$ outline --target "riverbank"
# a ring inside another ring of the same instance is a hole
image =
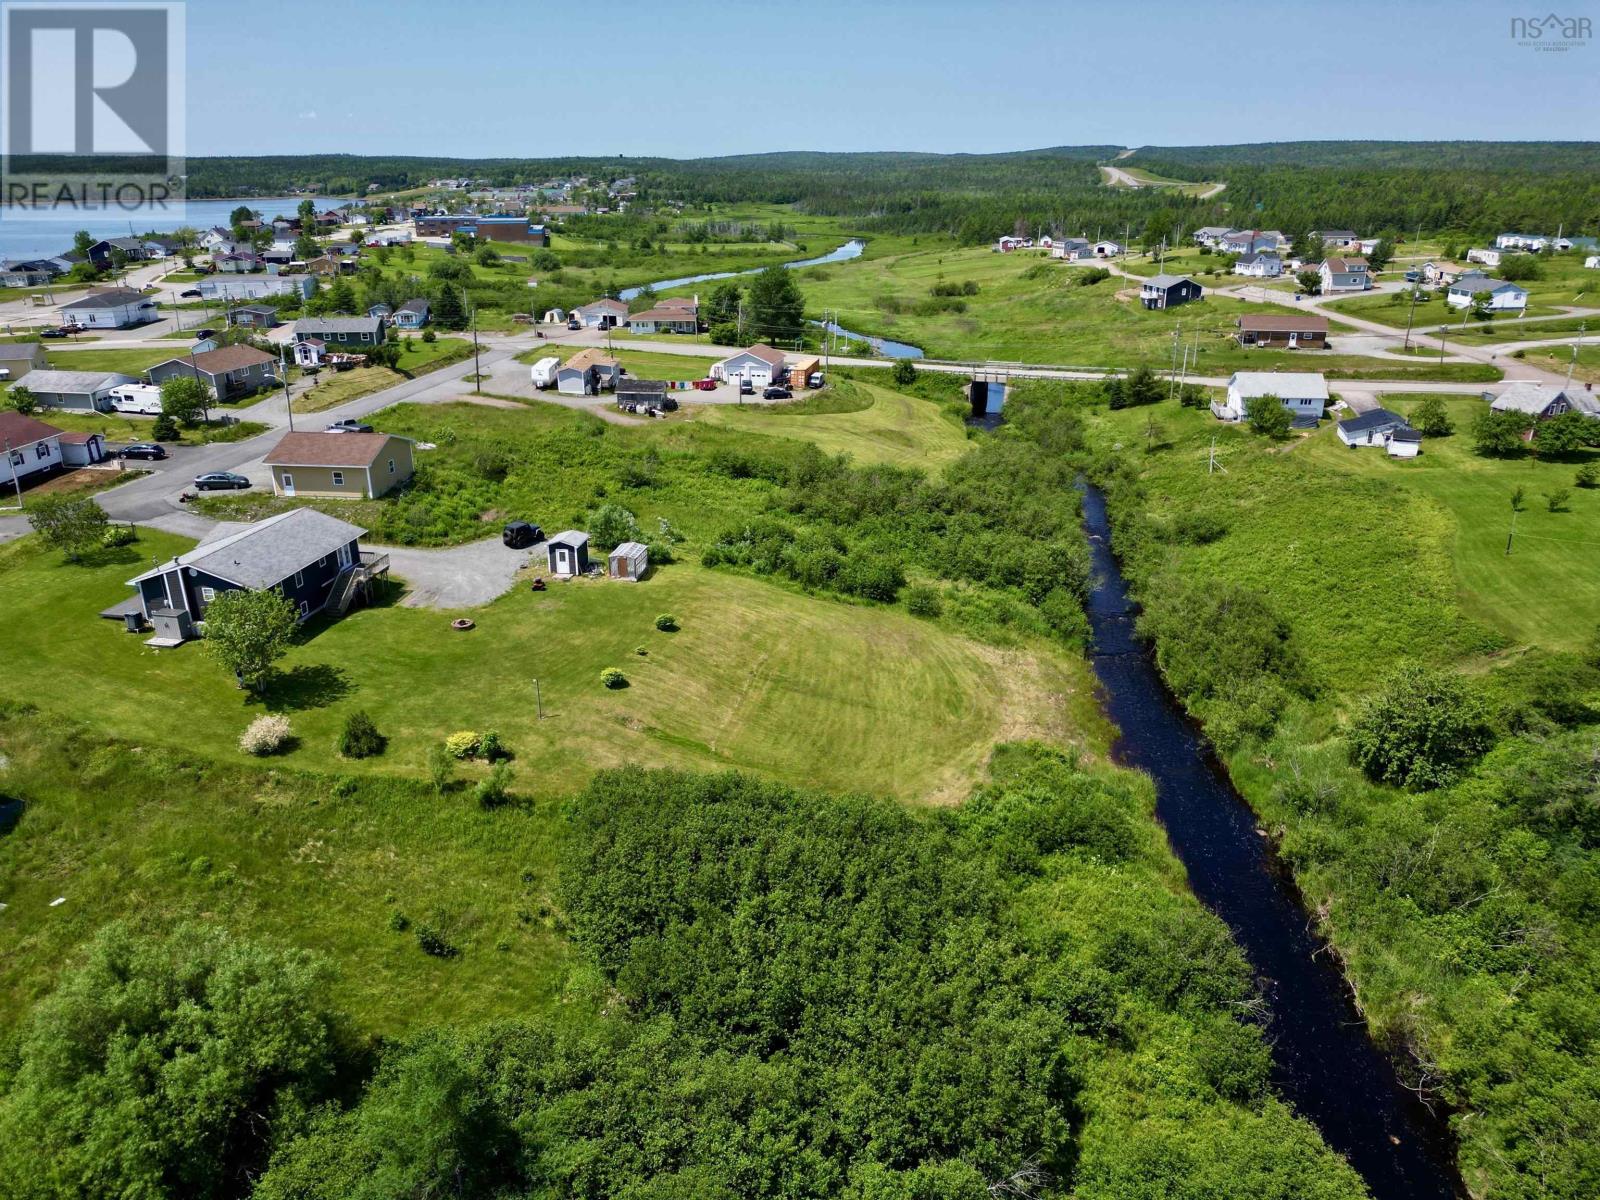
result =
[[[1419,460],[1402,462],[1341,447],[1329,427],[1279,445],[1169,403],[1115,413],[1089,407],[1094,478],[1105,486],[1129,590],[1145,604],[1141,620],[1161,670],[1292,873],[1311,923],[1343,963],[1360,1017],[1411,1091],[1451,1118],[1459,1170],[1472,1194],[1499,1192],[1535,1171],[1557,1180],[1544,1195],[1577,1198],[1594,1194],[1580,1136],[1552,1098],[1583,1091],[1588,1042],[1564,1037],[1557,1012],[1596,1010],[1600,938],[1572,895],[1600,885],[1600,867],[1581,819],[1555,799],[1583,782],[1594,736],[1600,674],[1559,645],[1510,638],[1523,607],[1562,588],[1542,571],[1547,557],[1571,570],[1572,543],[1600,513],[1587,495],[1564,512],[1524,514],[1531,545],[1525,564],[1507,563],[1501,514],[1516,477],[1570,475],[1572,465],[1482,459],[1450,439],[1429,439]],[[1402,663],[1466,694],[1482,710],[1493,749],[1435,787],[1412,792],[1375,782],[1351,763],[1351,721],[1389,690]],[[1531,872],[1508,849],[1532,843],[1545,867]],[[1501,592],[1478,585],[1478,541]],[[1552,638],[1581,636],[1560,622],[1544,626]]]

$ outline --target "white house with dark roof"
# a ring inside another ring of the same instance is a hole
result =
[[[1409,423],[1403,416],[1382,408],[1376,408],[1339,421],[1336,428],[1336,434],[1341,442],[1349,447],[1372,446],[1386,446],[1392,437],[1398,432],[1412,429]]]
[[[1465,308],[1471,305],[1476,294],[1489,293],[1489,308],[1493,311],[1522,311],[1526,306],[1529,292],[1513,282],[1493,278],[1479,273],[1463,274],[1449,285],[1446,294],[1446,301],[1452,307]]]
[[[419,329],[427,324],[430,316],[430,302],[424,298],[411,298],[397,308],[390,318],[390,324],[399,329]]]
[[[1321,291],[1326,294],[1348,291],[1370,290],[1372,284],[1367,261],[1359,257],[1330,256],[1320,266],[1318,271],[1321,282]]]
[[[154,321],[160,318],[156,301],[136,290],[124,288],[110,288],[92,292],[81,298],[60,306],[64,324],[73,324],[86,328],[125,328]]]
[[[1191,237],[1197,245],[1203,245],[1216,248],[1221,246],[1223,238],[1234,231],[1231,227],[1217,226],[1209,226],[1196,229]]]
[[[0,410],[0,485],[11,486],[17,481],[60,469],[64,462],[60,440],[63,434],[60,429],[23,414],[7,410]]]
[[[1247,420],[1250,405],[1266,397],[1273,397],[1289,411],[1296,427],[1313,427],[1322,417],[1329,395],[1324,375],[1314,372],[1268,372],[1244,371],[1235,373],[1229,380],[1225,401],[1212,401],[1211,412],[1221,420],[1235,422]]]

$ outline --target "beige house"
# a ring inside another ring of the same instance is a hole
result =
[[[286,434],[262,460],[270,469],[275,493],[282,496],[376,498],[411,478],[414,470],[412,444],[407,438],[378,433],[294,432]]]

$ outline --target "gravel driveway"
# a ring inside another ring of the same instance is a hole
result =
[[[401,602],[403,606],[455,609],[477,607],[488,603],[511,589],[517,572],[537,559],[542,564],[544,560],[543,547],[515,550],[505,547],[497,536],[461,546],[441,549],[371,546],[366,548],[390,554],[391,574],[403,580],[408,588]]]

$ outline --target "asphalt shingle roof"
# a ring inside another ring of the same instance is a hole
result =
[[[309,508],[299,508],[263,520],[177,557],[174,561],[251,589],[269,588],[368,532],[364,529]],[[170,562],[128,581],[132,584],[171,569]]]

